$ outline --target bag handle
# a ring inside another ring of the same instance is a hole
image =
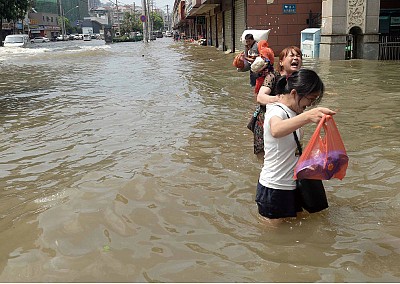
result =
[[[325,133],[327,132],[327,128],[325,124],[324,123],[328,121],[328,120],[332,118],[332,116],[330,115],[325,115],[324,113],[324,115],[317,126],[316,130],[319,129],[321,129],[323,127],[325,131]]]
[[[323,128],[326,136],[328,131],[327,129],[326,122],[331,119],[332,119],[332,116],[330,115],[325,115],[325,113],[319,122],[314,132],[314,133],[310,139],[310,141],[317,139],[317,136],[321,137],[321,129]],[[325,148],[326,146],[326,140],[325,143],[323,139],[319,141],[323,144]]]

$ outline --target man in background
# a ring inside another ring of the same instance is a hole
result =
[[[244,59],[251,65],[254,61],[257,56],[259,56],[259,52],[258,50],[257,43],[254,39],[253,35],[251,34],[246,34],[245,39],[245,48]],[[250,70],[250,85],[255,88],[256,83],[257,75],[258,74],[254,73]]]

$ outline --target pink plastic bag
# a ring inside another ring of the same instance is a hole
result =
[[[348,164],[348,158],[342,139],[332,116],[326,114],[321,120],[295,167],[294,172],[294,179],[305,179],[328,180],[332,178],[337,178],[341,180],[345,177]],[[322,132],[326,132],[324,136],[321,136]]]

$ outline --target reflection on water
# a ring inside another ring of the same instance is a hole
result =
[[[245,127],[254,107],[247,73],[238,73],[232,66],[233,54],[224,55],[213,48],[173,42],[167,37],[147,44],[133,43],[106,45],[100,41],[51,43],[17,51],[0,48],[0,129],[0,184],[1,188],[0,235],[0,280],[16,282],[96,281],[167,282],[398,282],[400,278],[397,266],[400,254],[399,213],[400,208],[399,137],[400,116],[396,114],[400,99],[397,65],[393,62],[363,61],[322,61],[305,59],[304,66],[317,70],[326,84],[327,92],[322,104],[339,111],[335,118],[350,157],[346,179],[325,181],[330,208],[318,214],[308,215],[273,228],[258,217],[254,200],[255,188],[261,165],[252,152],[252,135]],[[310,136],[315,126],[306,126],[305,132]]]

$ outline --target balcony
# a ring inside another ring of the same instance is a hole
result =
[[[203,15],[207,13],[211,10],[220,5],[221,5],[222,0],[190,0],[186,2],[186,12],[187,18],[194,18],[194,17],[199,15]]]

